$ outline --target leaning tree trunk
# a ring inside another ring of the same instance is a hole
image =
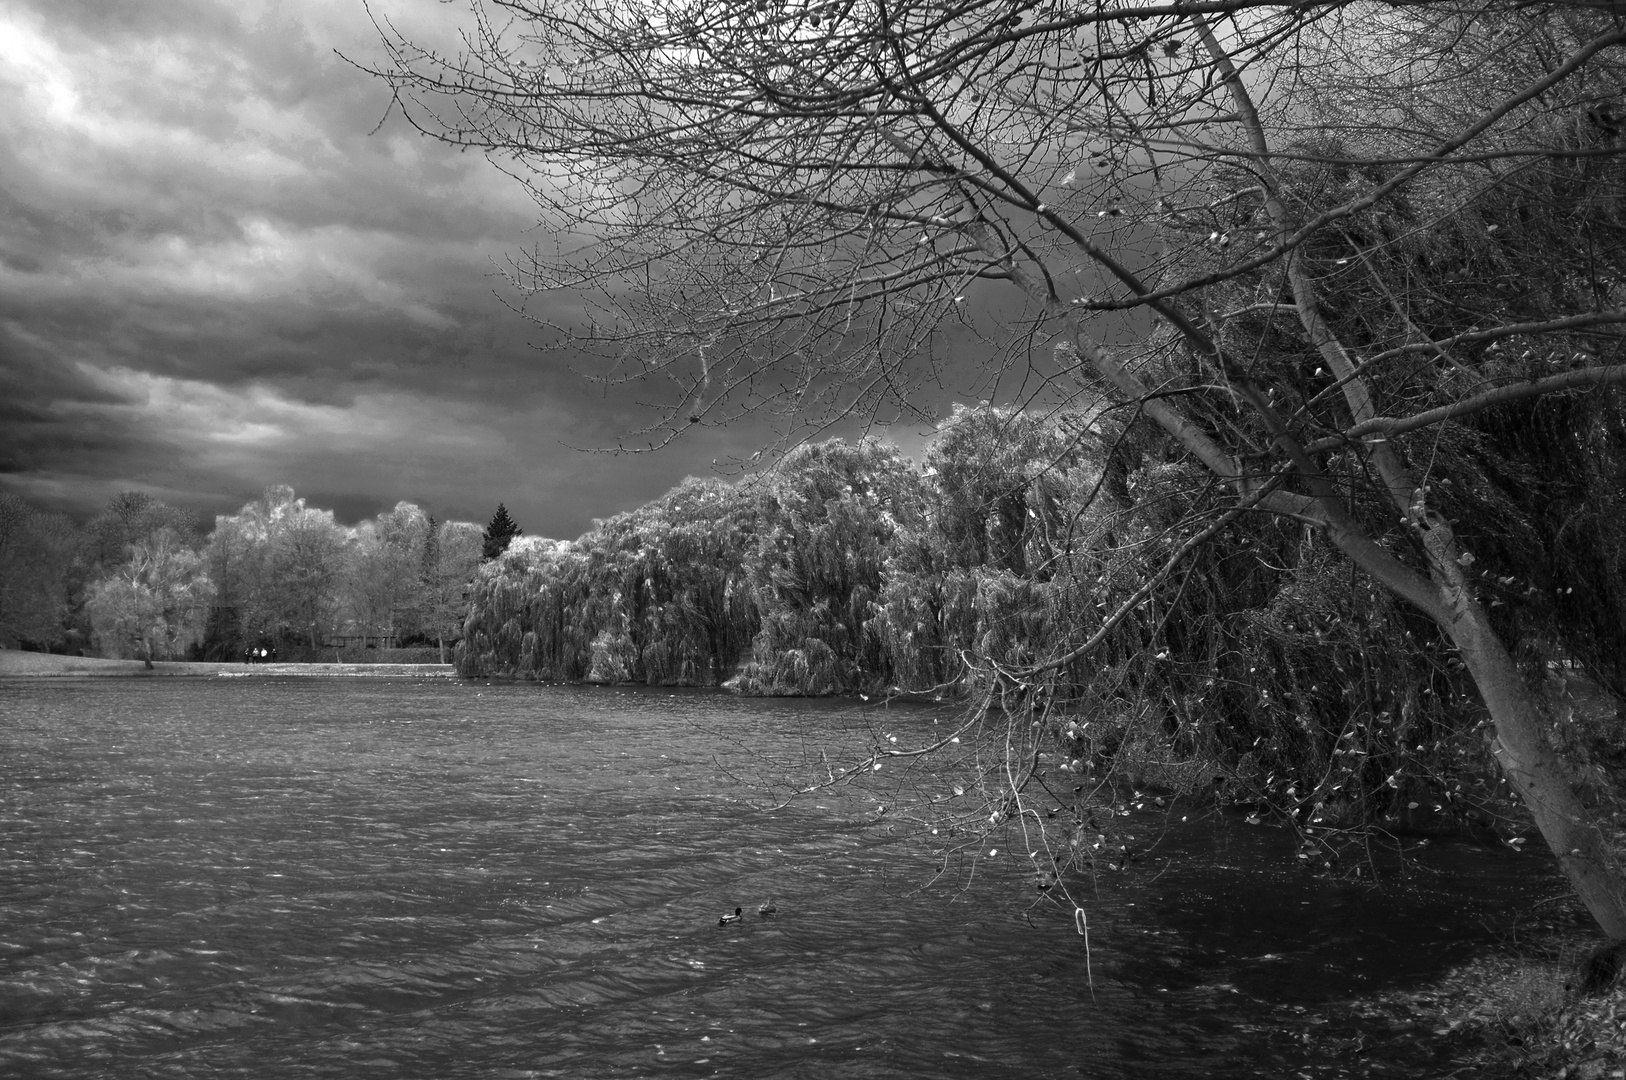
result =
[[[1605,933],[1613,940],[1626,939],[1626,893],[1618,864],[1579,794],[1578,779],[1558,754],[1543,730],[1545,719],[1536,700],[1479,603],[1465,596],[1457,606],[1459,617],[1445,627],[1479,689],[1494,725],[1492,750],[1503,771],[1531,811],[1536,824],[1580,898]]]
[[[1491,718],[1493,738],[1492,751],[1503,772],[1528,807],[1536,825],[1580,899],[1610,939],[1626,940],[1626,877],[1580,794],[1580,780],[1559,754],[1545,731],[1545,719],[1536,693],[1529,687],[1462,570],[1464,555],[1448,523],[1417,500],[1408,516],[1428,560],[1432,580],[1401,564],[1346,519],[1334,518],[1327,532],[1333,543],[1374,579],[1427,614],[1457,648]]]
[[[1268,404],[1257,408],[1318,497],[1328,532],[1334,544],[1378,581],[1428,614],[1458,648],[1493,723],[1493,752],[1506,777],[1527,804],[1537,826],[1575,890],[1603,931],[1615,940],[1626,939],[1626,880],[1580,795],[1578,781],[1546,735],[1541,709],[1461,569],[1473,560],[1460,548],[1449,522],[1428,507],[1426,496],[1384,430],[1359,440],[1390,501],[1425,553],[1429,577],[1399,563],[1350,518],[1342,499],[1325,485],[1312,459],[1293,441]],[[1364,373],[1320,310],[1320,288],[1299,248],[1287,253],[1285,269],[1295,311],[1308,343],[1334,376],[1355,425],[1379,422]],[[1188,18],[1224,81],[1254,157],[1252,165],[1263,189],[1266,214],[1283,238],[1299,226],[1284,203],[1270,145],[1247,86],[1202,15]]]

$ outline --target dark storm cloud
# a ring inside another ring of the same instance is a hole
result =
[[[766,441],[764,430],[693,428],[677,447],[648,456],[581,455],[569,448],[610,446],[645,420],[629,395],[604,394],[568,370],[568,357],[531,348],[545,333],[507,310],[499,267],[534,236],[534,208],[519,186],[485,161],[420,137],[389,112],[388,90],[336,53],[366,64],[382,52],[361,0],[37,0],[0,9],[0,192],[0,486],[48,507],[87,516],[121,490],[140,489],[208,516],[234,511],[270,483],[284,483],[350,521],[413,499],[442,517],[484,521],[502,500],[531,535],[568,536]],[[387,13],[410,37],[453,42],[460,5],[395,3]],[[531,301],[532,314],[569,319],[570,300]]]
[[[742,437],[702,431],[677,451],[654,458],[584,457],[566,447],[607,445],[638,420],[626,402],[603,398],[566,371],[563,359],[528,347],[539,333],[499,303],[497,266],[524,243],[534,219],[526,194],[479,156],[458,154],[385,118],[389,92],[334,51],[364,63],[381,55],[374,29],[360,0],[34,0],[0,11],[0,229],[0,485],[53,508],[88,514],[117,491],[136,487],[208,514],[236,509],[268,483],[283,482],[348,519],[413,498],[445,516],[482,519],[503,499],[532,534],[564,535],[656,495],[683,476],[738,451]],[[389,12],[409,32],[446,40],[458,7],[415,3]]]

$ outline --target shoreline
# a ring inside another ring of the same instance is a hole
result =
[[[256,677],[284,676],[329,678],[342,677],[377,678],[457,678],[452,664],[381,663],[275,663],[154,661],[151,670],[142,661],[71,656],[0,649],[0,678],[60,678],[105,677],[143,678]]]

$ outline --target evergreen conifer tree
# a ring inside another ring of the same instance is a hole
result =
[[[483,534],[482,561],[488,561],[501,555],[509,546],[514,538],[522,535],[522,529],[512,520],[503,504],[499,503],[497,510]]]

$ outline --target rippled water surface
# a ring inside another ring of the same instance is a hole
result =
[[[1090,913],[1092,989],[1071,913],[1039,905],[1009,851],[930,885],[931,862],[889,833],[871,792],[838,791],[767,812],[751,781],[771,758],[799,754],[856,717],[833,703],[745,700],[714,694],[396,680],[0,680],[0,1075],[11,1077],[1164,1077],[1414,1075],[1435,1060],[1426,1037],[1362,1028],[1358,1005],[1387,988],[1428,979],[1497,936],[1530,903],[1561,891],[1540,858],[1463,847],[1433,851],[1385,893],[1298,874],[1275,832],[1215,820],[1172,829],[1152,865],[1078,888]],[[720,928],[716,916],[739,905],[746,919]],[[753,914],[770,897],[781,912],[769,920]],[[1333,1053],[1343,1035],[1361,1054]]]

